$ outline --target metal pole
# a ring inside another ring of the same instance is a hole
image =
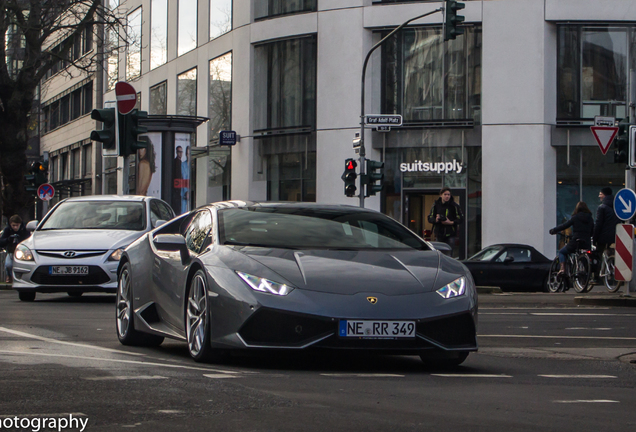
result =
[[[363,64],[361,86],[361,105],[360,128],[360,146],[359,150],[360,160],[360,169],[359,182],[360,186],[359,191],[360,207],[364,208],[365,195],[363,185],[364,187],[363,179],[365,175],[365,158],[366,154],[364,142],[365,107],[365,80],[366,70],[371,54],[386,41],[397,32],[412,21],[425,17],[444,10],[442,7],[422,15],[410,19],[397,27],[386,36],[373,46],[367,54]]]
[[[629,90],[630,88],[629,97],[629,116],[630,124],[636,124],[636,70],[630,70]],[[626,187],[634,190],[636,183],[635,169],[628,168],[626,171]],[[627,295],[636,292],[636,280],[633,276],[630,282],[626,284],[625,290]],[[636,258],[634,258],[634,254],[632,254],[632,269],[635,269],[634,264],[636,264]],[[629,149],[628,154],[633,150]]]

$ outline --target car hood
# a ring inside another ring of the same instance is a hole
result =
[[[406,295],[432,291],[435,287],[440,265],[440,254],[436,251],[336,251],[332,250],[296,251],[260,248],[244,248],[241,252],[280,275],[297,288],[328,293],[351,295],[361,292],[370,293],[381,293],[385,295]]]
[[[119,230],[53,230],[45,231],[36,231],[25,243],[29,247],[36,250],[104,250],[115,249],[127,246],[145,232],[141,231]]]

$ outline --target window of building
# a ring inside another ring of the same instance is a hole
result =
[[[50,118],[50,122],[51,130],[55,129],[56,128],[60,125],[60,116],[59,101],[58,101],[51,103]]]
[[[406,28],[382,46],[382,113],[402,114],[404,123],[413,123],[444,120],[473,120],[480,123],[481,85],[481,28],[466,26],[464,36],[444,43],[442,27]]]
[[[296,13],[317,11],[316,7],[317,1],[315,0],[254,0],[255,18],[259,19]]]
[[[71,155],[72,153],[72,173],[71,178],[74,179],[79,179],[81,174],[81,159],[80,148],[79,148],[72,150]]]
[[[106,37],[104,47],[106,57],[106,79],[107,89],[110,90],[114,89],[115,85],[119,80],[118,71],[119,59],[118,55],[119,49],[119,41],[118,28],[114,27],[106,30]]]
[[[142,33],[142,7],[138,8],[127,16],[127,45],[126,68],[126,80],[132,80],[138,78],[141,74],[141,55]]]
[[[60,125],[63,125],[69,122],[70,112],[70,95],[65,95],[67,96],[62,97],[60,101]]]
[[[82,54],[85,54],[89,52],[93,49],[93,27],[94,26],[90,25],[84,29],[82,36]]]
[[[167,82],[165,81],[150,88],[149,115],[167,115]]]
[[[255,114],[254,127],[255,131],[296,127],[315,128],[316,104],[315,100],[316,88],[316,36],[310,36],[301,38],[291,39],[262,44],[255,47],[255,63],[254,108]]]
[[[209,36],[211,40],[224,34],[232,30],[232,0],[210,0],[210,32]]]
[[[88,144],[83,146],[82,153],[82,159],[83,157],[82,164],[83,166],[82,171],[84,177],[89,177],[93,174],[92,155],[92,144]]]
[[[613,26],[559,25],[558,30],[557,69],[557,120],[590,119],[598,115],[625,118],[628,114],[627,110],[628,78],[630,69],[636,65],[636,26]]]
[[[151,0],[151,14],[150,55],[150,63],[151,70],[166,63],[167,59],[167,25],[168,21],[167,0]]]
[[[74,119],[79,117],[82,113],[82,88],[76,90],[71,93],[71,100],[72,110],[71,117]]]
[[[209,120],[210,133],[209,137],[211,142],[218,142],[220,130],[231,130],[232,79],[232,53],[228,53],[210,61],[209,101]]]
[[[66,152],[61,154],[61,159],[60,176],[60,180],[65,180],[69,179],[70,172],[69,171],[69,154],[70,153]]]
[[[177,115],[183,115],[196,116],[197,89],[197,69],[193,68],[177,76]]]
[[[57,100],[49,103],[42,107],[43,118],[42,129],[42,133],[46,133],[54,129],[91,112],[92,108],[93,92],[92,93],[93,85],[91,80],[87,83],[79,88],[72,88],[65,92],[59,95]]]
[[[254,131],[267,172],[268,200],[316,201],[316,142],[315,138],[316,106],[316,37],[312,36],[273,42],[255,46]],[[267,136],[272,132],[278,132],[275,137]]]
[[[58,162],[58,158],[57,156],[55,157],[51,157],[49,167],[49,180],[50,182],[54,182],[58,180],[58,170],[57,166]]]
[[[94,82],[90,81],[82,88],[84,101],[82,113],[83,115],[91,112],[93,108],[93,83]]]
[[[197,40],[198,4],[197,0],[178,0],[178,38],[177,55],[180,56],[197,47]]]

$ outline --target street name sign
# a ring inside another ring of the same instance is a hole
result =
[[[115,91],[117,103],[117,109],[120,114],[125,115],[131,112],[134,108],[136,104],[137,100],[137,95],[134,88],[131,84],[121,81],[116,83],[115,87]]]
[[[391,128],[391,126],[384,126],[380,125],[382,126],[378,126],[374,129],[378,132],[390,132]]]
[[[37,195],[40,200],[44,201],[48,201],[52,199],[55,193],[55,190],[52,185],[48,184],[49,183],[45,183],[41,185],[40,185],[37,190]]]
[[[402,126],[402,115],[392,115],[374,114],[370,114],[365,116],[366,124],[371,125],[380,125],[391,126],[395,127]]]
[[[617,133],[619,128],[614,126],[592,126],[590,128],[592,132],[594,137],[598,144],[604,156],[606,154],[609,148]]]
[[[617,192],[614,199],[614,207],[615,213],[620,220],[626,221],[632,218],[636,212],[636,194],[632,189],[624,188]]]
[[[226,146],[232,146],[236,144],[237,140],[237,135],[235,131],[220,131],[219,134],[219,145]]]
[[[615,265],[614,274],[615,280],[622,281],[631,281],[633,272],[633,251],[634,225],[628,224],[619,224],[616,226],[615,249]]]

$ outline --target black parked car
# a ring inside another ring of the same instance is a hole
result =
[[[504,290],[548,291],[547,284],[549,272],[552,261],[543,255],[531,246],[523,244],[496,244],[487,247],[463,262],[470,271],[477,286],[487,286],[498,287]]]

